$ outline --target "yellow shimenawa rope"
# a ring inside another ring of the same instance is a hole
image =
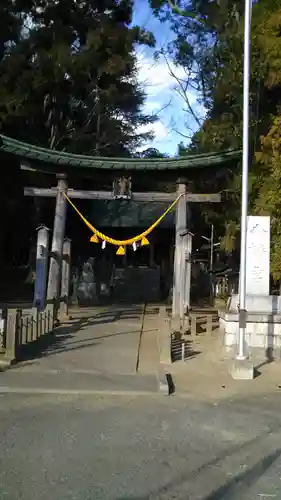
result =
[[[136,236],[126,240],[117,240],[108,236],[104,234],[99,231],[93,226],[90,223],[82,214],[66,194],[63,194],[67,200],[77,213],[83,221],[96,236],[102,240],[113,245],[118,246],[122,246],[131,245],[136,242],[146,238],[146,236],[152,232],[155,228],[166,216],[173,208],[181,197],[182,195],[178,196],[174,201],[162,215],[146,230],[142,233]]]

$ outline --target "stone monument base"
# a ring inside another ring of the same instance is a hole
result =
[[[259,348],[265,351],[271,350],[276,357],[280,357],[281,349],[281,297],[277,296],[248,296],[246,299],[247,321],[246,330],[246,336],[245,340],[248,347],[252,347]],[[219,311],[219,318],[220,326],[224,331],[224,346],[231,347],[237,344],[239,329],[238,296],[234,295],[229,299],[226,311]]]
[[[277,295],[247,295],[246,300],[246,310],[250,313],[258,313],[265,314],[263,313],[272,314],[281,314],[281,296]],[[239,295],[234,293],[228,300],[227,311],[237,313],[239,304]]]
[[[232,378],[235,380],[250,380],[254,379],[255,374],[254,365],[248,360],[241,360],[237,361],[236,359],[233,364],[230,371],[231,371]]]

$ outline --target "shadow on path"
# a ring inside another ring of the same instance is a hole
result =
[[[202,497],[202,500],[243,500],[246,496],[248,489],[268,470],[281,455],[281,447],[259,461],[250,469],[236,476],[206,497]],[[159,491],[144,497],[120,497],[115,500],[150,500],[157,495],[161,495],[161,491]],[[188,491],[186,494],[186,500],[192,498]],[[169,498],[167,496],[169,489],[163,488],[165,490],[165,498]],[[171,492],[171,498],[177,498]],[[179,498],[184,499],[182,495]]]
[[[256,464],[232,478],[224,484],[206,496],[202,496],[202,500],[244,500],[250,487],[267,472],[270,467],[277,461],[281,455],[281,448],[278,448],[259,460]],[[258,436],[247,442],[241,445],[237,445],[227,450],[218,457],[204,464],[196,470],[191,471],[189,474],[180,476],[147,495],[142,497],[119,497],[115,500],[151,500],[156,497],[161,499],[161,495],[165,495],[166,500],[171,490],[170,498],[178,498],[172,490],[179,487],[187,481],[192,481],[192,477],[200,480],[200,472],[202,475],[202,482],[204,485],[204,471],[216,466],[227,458],[246,449],[250,446],[256,444],[261,440],[265,438],[280,427],[269,430],[265,435]],[[182,500],[189,500],[192,496],[192,487],[191,492],[187,491],[185,498],[181,493],[179,497]],[[279,483],[279,474],[278,481]]]
[[[127,335],[133,333],[138,333],[139,329],[128,332],[124,331],[113,333],[108,333],[91,337],[77,338],[77,335],[84,330],[93,327],[112,324],[122,320],[140,320],[143,313],[143,307],[138,306],[129,308],[116,308],[109,309],[103,312],[89,314],[87,317],[83,317],[83,312],[78,312],[72,315],[73,320],[67,321],[59,326],[52,332],[41,337],[36,341],[27,345],[22,346],[18,355],[18,364],[14,365],[13,369],[23,366],[24,362],[29,362],[56,355],[62,352],[72,352],[95,346],[100,345],[101,341],[107,338]]]
[[[249,488],[266,472],[281,455],[281,449],[279,448],[260,460],[250,469],[236,476],[218,489],[207,496],[204,500],[234,500],[243,499],[242,495],[246,493]]]

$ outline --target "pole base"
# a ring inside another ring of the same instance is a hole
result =
[[[247,360],[247,356],[245,355],[240,355],[238,354],[235,359],[238,361],[245,361]]]
[[[231,368],[231,374],[233,379],[236,380],[250,380],[254,379],[254,366],[249,359],[236,359],[233,364]]]

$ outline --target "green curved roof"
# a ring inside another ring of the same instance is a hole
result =
[[[241,155],[241,151],[233,150],[216,153],[193,155],[189,155],[182,157],[173,159],[165,158],[138,159],[134,158],[113,158],[74,154],[44,148],[22,142],[0,134],[0,151],[15,155],[28,161],[33,161],[60,166],[75,167],[91,169],[126,170],[169,170],[186,169],[201,168],[220,165],[230,161],[240,159]]]

